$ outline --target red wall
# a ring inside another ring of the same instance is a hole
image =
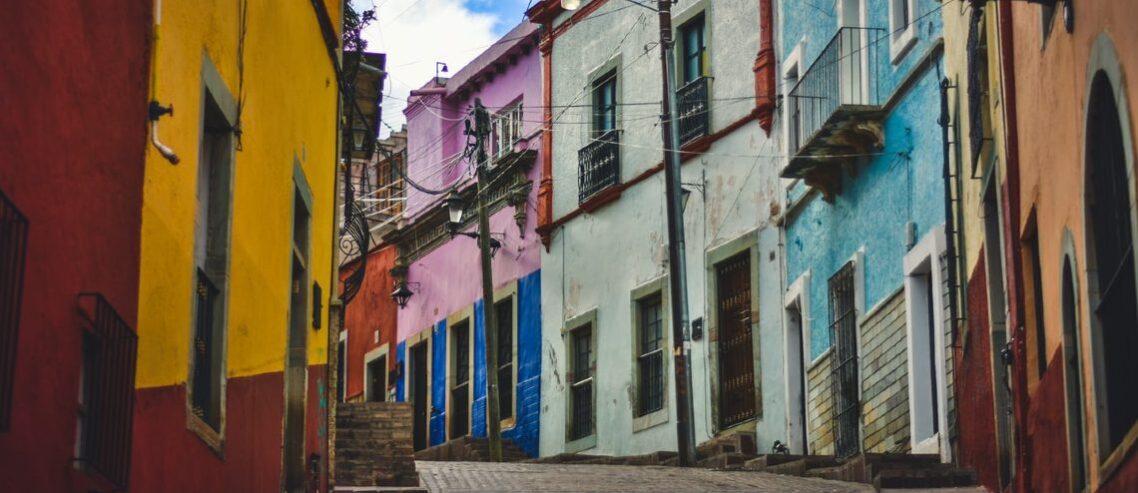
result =
[[[135,410],[134,465],[132,469],[131,490],[141,492],[230,492],[234,493],[279,492],[282,484],[282,437],[284,380],[282,372],[227,379],[224,447],[222,455],[215,453],[193,432],[186,428],[186,393],[183,385],[138,390]],[[313,453],[321,455],[320,491],[326,491],[327,458],[325,429],[327,400],[322,396],[326,387],[325,366],[309,366],[306,435],[306,457]]]
[[[1027,417],[1027,439],[1032,452],[1029,456],[1028,470],[1032,472],[1028,484],[1031,491],[1043,493],[1054,492],[1067,492],[1069,488],[1069,472],[1066,413],[1062,352],[1057,350],[1051,359],[1043,376],[1030,399],[1030,408]]]
[[[996,452],[997,441],[991,360],[992,353],[988,315],[986,268],[984,262],[979,262],[968,280],[968,321],[969,333],[966,345],[955,349],[955,395],[969,397],[956,399],[959,433],[959,461],[961,465],[973,468],[977,471],[979,482],[990,491],[999,491],[998,458]],[[977,258],[985,258],[982,248]]]
[[[16,361],[11,431],[0,433],[0,491],[86,492],[90,489],[109,490],[108,486],[73,468],[81,339],[76,297],[79,292],[101,292],[131,326],[136,327],[142,190],[147,117],[149,45],[152,2],[132,0],[77,2],[70,0],[45,0],[8,4],[0,17],[0,158],[0,188],[29,219],[29,236]]]
[[[363,285],[357,295],[345,308],[344,325],[348,335],[348,357],[346,394],[348,399],[362,396],[364,392],[364,358],[366,353],[388,342],[389,346],[388,364],[390,368],[394,366],[395,357],[397,306],[391,298],[393,287],[393,279],[389,271],[394,265],[397,250],[394,245],[385,245],[369,253]],[[354,265],[342,270],[341,275],[345,275]],[[377,344],[374,333],[379,330],[379,338]]]

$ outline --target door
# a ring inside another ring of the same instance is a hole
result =
[[[808,454],[807,429],[808,420],[807,411],[806,369],[804,348],[805,342],[803,333],[802,306],[800,300],[795,300],[786,308],[787,346],[786,354],[787,362],[788,416],[788,446],[792,454]]]
[[[843,267],[829,280],[830,330],[833,346],[833,352],[831,356],[831,386],[833,402],[834,436],[835,455],[840,458],[846,458],[857,454],[860,449],[860,406],[857,337],[857,315],[855,303],[854,263],[850,262]]]
[[[1080,332],[1077,312],[1078,308],[1076,295],[1074,270],[1069,257],[1064,259],[1063,271],[1062,304],[1064,372],[1067,399],[1068,441],[1071,491],[1083,491],[1086,486],[1086,478],[1087,460],[1085,447],[1086,439],[1084,432],[1082,371],[1081,370]]]
[[[294,212],[290,311],[287,348],[287,364],[285,376],[285,409],[283,465],[285,478],[285,492],[305,492],[305,428],[307,376],[307,334],[309,325],[308,308],[308,274],[306,269],[308,250],[308,211],[299,192],[294,195]]]
[[[382,402],[386,401],[387,391],[387,358],[385,354],[369,362],[367,368],[368,382],[368,400],[371,402]]]
[[[756,416],[756,402],[753,365],[751,294],[751,273],[750,252],[746,251],[717,265],[717,315],[720,328],[718,342],[720,392],[719,397],[719,429],[726,429]]]
[[[842,8],[837,42],[837,47],[841,104],[864,104],[865,80],[864,76],[867,59],[864,48],[865,43],[863,26],[861,18],[862,0],[840,0]]]
[[[411,384],[413,408],[413,443],[415,451],[427,448],[428,428],[428,414],[429,404],[427,372],[428,367],[427,342],[422,342],[412,347],[411,352]]]

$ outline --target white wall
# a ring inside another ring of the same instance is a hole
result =
[[[566,451],[567,341],[562,332],[566,319],[597,309],[596,447],[582,453],[623,455],[675,449],[675,402],[670,363],[667,372],[670,419],[664,424],[633,433],[635,375],[631,305],[631,290],[667,273],[666,228],[662,172],[626,190],[617,201],[570,221],[553,235],[551,251],[542,255],[543,331],[541,455],[551,455]],[[705,252],[745,236],[758,251],[758,302],[756,376],[762,383],[762,417],[756,422],[759,450],[768,449],[775,439],[786,441],[782,359],[782,284],[778,229],[771,211],[780,212],[778,141],[768,140],[754,119],[714,144],[707,153],[683,165],[684,183],[704,183],[706,196],[695,190],[685,212],[690,318],[711,319],[706,300]],[[553,145],[554,219],[577,209],[577,152],[589,142],[587,122],[590,116],[589,74],[618,57],[620,103],[658,103],[661,91],[657,20],[654,13],[611,0],[588,19],[571,28],[553,44]],[[712,77],[712,134],[747,115],[754,107],[754,76],[751,69],[759,44],[758,4],[752,0],[684,1],[673,15],[682,20],[694,9],[705,10]],[[622,181],[627,181],[662,161],[658,104],[620,106]],[[711,392],[708,329],[705,322],[705,338],[692,344],[696,442],[707,440],[714,432]]]

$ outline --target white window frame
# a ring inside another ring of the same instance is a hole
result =
[[[908,356],[907,360],[910,442],[912,453],[929,454],[938,454],[943,462],[951,462],[951,449],[948,438],[948,410],[945,362],[945,329],[943,313],[946,314],[942,258],[947,246],[943,226],[938,226],[929,232],[903,257],[904,279],[904,293],[906,309],[906,336]],[[931,416],[932,410],[928,404],[928,398],[933,389],[930,384],[933,380],[927,372],[929,336],[930,331],[933,337],[933,369],[938,387],[936,391],[936,416]],[[928,327],[929,301],[933,314],[933,327]],[[932,300],[927,299],[925,295],[929,290],[927,283],[931,283]],[[937,420],[937,432],[932,434],[933,420]]]
[[[668,328],[670,323],[668,281],[668,277],[665,275],[635,288],[631,292],[631,342],[632,367],[631,377],[634,390],[633,398],[630,402],[630,408],[633,412],[632,428],[633,434],[668,422],[670,410],[669,396],[671,379],[669,378],[670,364],[669,349],[672,340]],[[637,417],[641,395],[639,375],[640,339],[642,329],[641,318],[641,304],[654,296],[659,296],[661,311],[661,324],[662,334],[660,351],[664,353],[663,364],[661,370],[663,374],[662,408]]]
[[[512,354],[512,381],[511,417],[500,419],[500,430],[512,429],[516,426],[518,411],[518,385],[519,353],[518,348],[519,322],[518,318],[519,310],[517,287],[517,280],[511,282],[506,286],[495,291],[494,295],[495,305],[502,303],[508,296],[511,302],[512,330],[511,350]],[[487,379],[491,376],[490,369],[487,367]],[[497,375],[497,367],[493,372],[495,379]],[[501,355],[499,355],[499,365],[501,362]],[[487,424],[489,419],[489,413],[487,413]]]
[[[915,19],[917,18],[917,0],[889,0],[890,51],[892,64],[897,64],[913,46],[917,39],[917,27]],[[899,25],[903,21],[899,17],[902,4],[908,6],[909,18],[907,25]]]
[[[512,153],[515,142],[523,139],[523,118],[524,112],[523,103],[519,101],[504,108],[497,114],[493,116],[494,146],[494,159],[500,159]]]
[[[794,450],[798,445],[804,443],[809,447],[809,392],[809,370],[816,363],[810,359],[811,336],[810,311],[810,284],[811,274],[809,270],[797,278],[787,289],[783,301],[784,315],[783,319],[784,331],[784,384],[786,391],[786,445],[794,454],[806,454],[809,450]],[[801,333],[801,347],[796,351],[791,342],[796,339],[796,333]],[[795,309],[799,314],[799,321],[796,326],[788,315]],[[803,407],[802,412],[805,416],[805,422],[798,422],[799,413],[795,406],[800,403]],[[794,394],[800,387],[804,395],[798,396]],[[796,373],[800,363],[802,370],[801,374]]]
[[[802,77],[802,55],[806,41],[804,37],[795,46],[783,62],[782,79],[783,93],[786,103],[782,105],[783,117],[785,124],[783,135],[783,148],[788,150],[788,156],[785,165],[789,163],[792,153],[796,153],[799,149],[790,149],[791,141],[791,130],[793,110],[799,103],[791,99],[790,94]],[[798,144],[802,143],[801,124],[800,120],[793,130],[798,139]]]
[[[445,410],[446,414],[445,419],[444,442],[451,439],[454,409],[454,400],[451,393],[456,383],[456,370],[454,334],[454,328],[461,323],[467,323],[468,352],[467,357],[468,379],[466,383],[467,387],[467,432],[464,436],[472,435],[474,427],[473,413],[475,394],[474,390],[476,369],[474,356],[475,350],[475,339],[476,329],[472,306],[469,306],[451,315],[446,322],[446,349]]]
[[[562,334],[566,347],[565,367],[564,373],[567,377],[565,388],[565,434],[566,438],[565,453],[576,453],[597,447],[598,432],[597,399],[598,367],[597,363],[598,319],[598,310],[594,308],[565,322]],[[572,345],[574,333],[578,330],[588,325],[590,332],[590,356],[591,376],[587,379],[592,381],[592,396],[593,428],[591,434],[574,440],[569,439],[569,433],[573,417],[573,403],[571,395],[572,388],[577,382],[572,381],[572,370],[575,364],[573,360],[575,356]]]

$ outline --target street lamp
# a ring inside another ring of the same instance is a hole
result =
[[[391,295],[392,299],[396,302],[399,308],[405,308],[410,297],[414,294],[409,287],[407,283],[401,281],[396,284],[396,286]]]
[[[681,208],[681,212],[686,212],[686,208],[689,200],[691,196],[692,192],[689,188],[683,186],[682,191]]]
[[[461,197],[456,193],[452,192],[444,201],[445,207],[447,208],[449,219],[447,226],[452,237],[456,234],[461,226],[465,208],[465,204]]]

